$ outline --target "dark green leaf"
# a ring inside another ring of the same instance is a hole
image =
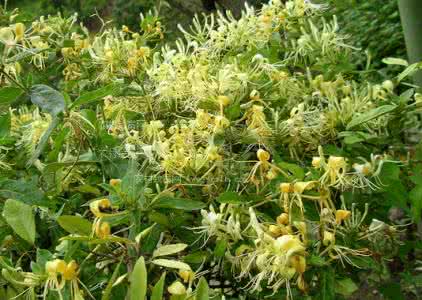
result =
[[[347,126],[347,130],[348,130],[356,126],[361,125],[371,120],[379,117],[392,111],[396,109],[396,105],[384,105],[379,107],[378,107],[371,110],[365,113],[359,115],[355,117],[351,120]]]
[[[416,187],[411,190],[409,194],[409,198],[411,202],[411,209],[412,215],[414,222],[418,222],[419,221],[421,217],[422,207],[422,185],[417,185]]]
[[[0,89],[0,105],[7,105],[15,101],[23,92],[21,88],[13,87],[4,87]]]
[[[0,197],[6,198],[10,198],[15,199],[30,205],[35,205],[42,206],[51,207],[52,202],[48,200],[42,191],[38,188],[34,182],[27,180],[15,180],[7,179],[0,182]]]
[[[82,105],[91,103],[99,100],[109,95],[114,95],[118,90],[119,86],[114,84],[111,84],[94,91],[90,91],[86,92],[81,95],[71,104],[71,108]]]
[[[202,202],[188,199],[171,197],[172,196],[162,196],[157,199],[153,205],[154,208],[167,208],[185,210],[190,211],[194,210],[198,210],[205,207],[205,204]]]
[[[232,191],[228,191],[219,195],[216,200],[220,203],[239,204],[243,203],[242,198],[238,193]]]

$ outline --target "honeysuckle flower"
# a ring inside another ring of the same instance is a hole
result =
[[[106,216],[111,210],[112,209],[110,200],[106,198],[103,199],[97,200],[96,200],[90,203],[90,209],[96,218],[100,218]]]
[[[96,224],[94,231],[95,231],[95,235],[101,239],[103,239],[109,237],[111,233],[111,229],[110,226],[108,222],[102,222],[98,221]]]
[[[347,210],[337,210],[335,214],[336,222],[337,224],[341,224],[343,220],[345,220],[349,218],[351,214],[351,212]]]

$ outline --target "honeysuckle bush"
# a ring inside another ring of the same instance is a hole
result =
[[[31,24],[15,23],[16,13],[2,10],[0,35],[1,47],[0,134],[1,138],[0,223],[0,299],[283,299],[340,299],[350,297],[363,284],[377,288],[392,282],[399,286],[395,292],[417,295],[420,284],[418,258],[420,246],[414,224],[419,221],[422,206],[421,147],[417,145],[422,97],[408,79],[421,66],[391,57],[384,62],[401,66],[404,71],[384,82],[367,82],[349,60],[356,50],[338,31],[337,21],[320,18],[319,6],[299,0],[283,2],[273,0],[259,11],[247,6],[240,20],[220,14],[193,19],[191,28],[181,28],[185,39],[163,47],[164,29],[156,15],[142,17],[140,32],[128,27],[110,28],[106,25],[94,35],[74,18],[42,17]]]

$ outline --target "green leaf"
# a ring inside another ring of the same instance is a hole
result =
[[[160,278],[160,279],[155,285],[152,290],[151,299],[152,300],[162,300],[163,298],[164,285],[165,281],[166,273],[164,272]]]
[[[153,252],[153,257],[156,257],[170,255],[183,251],[188,246],[187,244],[179,243],[178,244],[164,245],[160,247]]]
[[[47,112],[53,116],[57,115],[65,110],[65,102],[64,98],[62,94],[56,90],[46,85],[40,84],[32,86],[30,96],[31,102],[40,107],[43,111]]]
[[[227,246],[227,241],[223,239],[219,239],[221,240],[218,240],[214,249],[214,256],[219,257],[219,258],[223,257],[226,252]]]
[[[361,125],[371,120],[379,117],[392,111],[396,109],[397,106],[393,105],[385,105],[378,107],[367,112],[357,116],[352,119],[347,126],[347,130],[354,127],[358,125]]]
[[[98,163],[98,161],[88,160],[90,161],[79,160],[78,161],[74,161],[58,162],[51,163],[45,166],[46,167],[42,170],[45,172],[54,172],[60,170],[61,168],[73,166],[73,165],[77,166],[86,165],[90,165]]]
[[[55,204],[47,198],[44,194],[37,186],[33,181],[25,180],[15,180],[8,179],[0,181],[0,197],[4,198],[8,198],[15,199],[30,205],[34,205],[41,206],[50,207]]]
[[[10,114],[6,114],[1,116],[0,117],[0,138],[5,138],[9,136],[10,135],[11,123],[11,118]]]
[[[198,252],[191,253],[183,257],[183,261],[190,264],[201,264],[209,258],[209,252],[205,251],[196,251]]]
[[[198,284],[196,291],[196,300],[209,300],[209,288],[206,279],[203,277],[201,277]]]
[[[416,187],[411,190],[409,194],[409,198],[411,203],[411,207],[412,217],[414,221],[414,222],[418,222],[421,218],[422,204],[422,185],[417,185]]]
[[[35,230],[35,220],[32,207],[21,202],[13,199],[7,199],[4,205],[2,215],[6,221],[11,227],[15,232],[18,235],[25,240],[34,245],[36,231]]]
[[[63,45],[64,48],[71,48],[75,47],[75,40],[69,39],[65,39],[67,40],[64,40],[62,45]]]
[[[152,261],[152,263],[157,265],[169,268],[179,269],[186,270],[191,270],[190,266],[187,264],[179,261],[166,259],[156,259]]]
[[[346,278],[338,280],[337,279],[335,289],[337,294],[340,294],[346,297],[348,297],[352,295],[358,288],[358,286],[349,278]]]
[[[319,295],[321,300],[334,300],[335,298],[335,275],[333,269],[329,268],[324,268],[326,269],[320,268],[321,273],[320,282],[321,282],[320,291]]]
[[[327,264],[326,260],[322,257],[317,255],[311,255],[308,259],[307,257],[307,262],[308,264],[313,266],[320,267],[327,265]]]
[[[89,221],[80,216],[67,215],[63,215],[59,217],[58,216],[57,221],[61,227],[65,230],[70,233],[84,235],[90,235],[92,231],[92,223]]]
[[[92,103],[101,99],[109,95],[112,95],[116,93],[119,87],[119,86],[115,84],[111,84],[94,91],[89,91],[82,94],[72,103],[70,107],[73,108],[82,105]]]
[[[7,105],[13,102],[23,93],[22,89],[15,87],[4,87],[0,89],[0,105]]]
[[[238,193],[232,191],[228,191],[219,195],[216,200],[220,203],[239,204],[243,203],[242,198]]]
[[[407,77],[412,75],[420,68],[420,64],[418,62],[407,67],[404,71],[400,73],[397,77],[398,82],[400,82]]]
[[[129,298],[129,300],[145,300],[146,295],[147,291],[147,272],[145,264],[144,257],[141,256],[137,261],[130,277]]]
[[[407,61],[403,59],[390,57],[389,57],[382,59],[382,62],[388,65],[399,65],[407,67],[409,65]]]
[[[278,162],[277,165],[282,169],[289,172],[295,180],[301,180],[305,177],[305,173],[303,169],[299,166],[295,164],[291,163],[283,162]]]
[[[205,207],[205,203],[197,201],[188,199],[171,197],[172,196],[163,196],[159,198],[158,198],[154,204],[153,203],[153,207],[158,208],[167,208],[185,210],[189,211],[198,210]]]

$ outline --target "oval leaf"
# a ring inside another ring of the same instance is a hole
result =
[[[82,217],[78,216],[66,215],[64,215],[57,218],[57,221],[62,228],[68,232],[71,233],[83,235],[90,235],[92,230],[92,226],[91,222],[87,220]]]
[[[160,247],[153,252],[153,257],[156,257],[169,255],[177,253],[182,251],[188,246],[187,244],[179,243],[180,244],[165,245]]]
[[[196,300],[209,300],[209,288],[207,282],[204,277],[201,277],[199,281],[199,283],[196,290]]]
[[[185,270],[191,270],[190,266],[187,264],[179,261],[164,259],[156,259],[151,262],[157,265],[169,268]]]
[[[9,104],[13,102],[23,93],[22,89],[15,87],[4,87],[0,89],[0,105],[5,105]]]
[[[184,210],[190,211],[194,210],[198,210],[205,207],[204,203],[198,201],[180,198],[176,198],[167,196],[162,196],[155,202],[153,206],[159,208],[168,208]]]
[[[3,214],[2,214],[6,221],[12,228],[15,232],[19,236],[30,243],[33,244],[35,240],[35,221],[33,212],[32,207],[21,202],[12,199],[8,199],[5,203],[3,209]]]
[[[144,258],[141,256],[137,261],[130,277],[129,298],[131,300],[145,300],[147,289],[147,273]]]

